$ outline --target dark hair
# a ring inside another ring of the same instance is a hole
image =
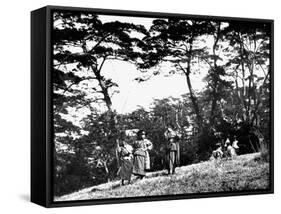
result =
[[[137,133],[137,139],[139,140],[143,139],[141,137],[144,132],[145,134],[145,131],[143,130],[139,130]]]
[[[176,127],[172,124],[174,123],[169,123],[168,122],[167,127],[171,127],[173,129]]]
[[[180,139],[180,137],[176,135],[176,136],[173,137],[176,142],[178,142]]]

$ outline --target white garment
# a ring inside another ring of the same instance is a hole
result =
[[[238,143],[238,141],[236,140],[234,140],[232,146],[234,149],[238,149],[239,148]]]

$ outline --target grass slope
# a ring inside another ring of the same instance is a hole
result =
[[[198,193],[211,192],[238,191],[243,191],[259,189],[269,189],[269,163],[261,161],[258,153],[239,156],[236,159],[227,161],[223,160],[219,163],[210,160],[205,162],[180,167],[176,169],[176,175],[166,175],[167,171],[156,171],[158,172],[147,173],[147,178],[140,180],[133,180],[133,184],[124,186],[120,186],[120,181],[116,181],[84,189],[77,192],[59,197],[55,197],[54,201],[61,201],[82,200],[91,199],[114,198],[163,195]]]

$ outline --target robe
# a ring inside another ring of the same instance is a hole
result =
[[[144,176],[145,174],[145,170],[146,170],[150,169],[150,159],[149,155],[148,150],[151,150],[153,145],[152,144],[149,140],[145,139],[144,140],[140,140],[135,142],[134,146],[135,148],[133,166],[133,172],[135,175],[139,175]]]
[[[130,180],[131,178],[132,173],[133,169],[133,163],[132,148],[130,145],[126,145],[124,146],[119,148],[120,162],[120,167],[117,173],[118,177],[119,175],[122,180]]]
[[[168,173],[175,173],[175,169],[180,163],[180,150],[179,143],[177,142],[172,142],[174,143],[169,143],[169,144],[166,151],[166,167],[168,171]]]

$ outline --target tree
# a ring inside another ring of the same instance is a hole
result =
[[[232,21],[225,30],[225,34],[229,40],[235,54],[230,60],[228,64],[228,69],[233,71],[236,88],[236,96],[239,98],[241,107],[243,110],[243,114],[240,118],[244,121],[250,124],[259,126],[259,116],[257,113],[262,101],[261,96],[267,90],[269,90],[268,85],[270,79],[269,60],[269,48],[270,42],[269,38],[270,34],[270,27],[268,24],[237,21]]]
[[[189,96],[193,106],[194,111],[196,115],[196,120],[200,131],[203,129],[203,120],[198,101],[195,93],[193,89],[190,77],[194,71],[192,67],[195,62],[194,60],[204,53],[205,47],[198,45],[198,41],[202,35],[207,34],[210,29],[210,25],[209,22],[197,20],[187,20],[171,18],[167,20],[161,19],[154,20],[150,31],[152,35],[143,39],[147,45],[147,54],[143,56],[143,62],[139,65],[141,69],[145,69],[157,66],[162,63],[169,63],[175,70],[170,70],[170,74],[179,73],[185,76],[189,92]]]
[[[208,74],[204,78],[207,84],[205,94],[211,103],[210,114],[206,117],[209,118],[209,123],[210,127],[213,127],[216,119],[223,117],[222,112],[220,108],[222,106],[217,103],[220,103],[223,98],[225,98],[226,93],[224,91],[231,87],[231,83],[225,79],[227,74],[225,70],[225,66],[223,65],[223,61],[221,51],[224,46],[222,45],[223,41],[223,36],[222,32],[226,23],[219,22],[215,22],[211,21],[210,26],[209,34],[213,37],[213,44],[210,50],[210,54],[206,54],[200,57],[208,64],[209,68]]]
[[[143,26],[126,23],[122,23],[117,21],[104,23],[100,20],[98,16],[92,14],[72,13],[65,13],[56,12],[54,15],[54,28],[52,37],[54,42],[54,73],[59,72],[59,74],[55,77],[62,76],[60,79],[63,83],[57,89],[61,88],[63,85],[64,90],[63,93],[71,91],[71,87],[78,84],[82,84],[82,81],[87,81],[92,93],[102,95],[93,101],[102,100],[106,105],[108,111],[112,111],[111,95],[117,91],[114,90],[110,92],[111,89],[118,87],[118,85],[109,78],[106,78],[102,73],[102,69],[106,61],[115,60],[130,61],[132,62],[138,55],[134,48],[138,43],[141,43],[140,39],[131,36],[132,31],[142,34],[146,34],[146,30]],[[71,74],[72,78],[66,78],[66,76],[70,76]],[[67,85],[67,79],[69,83]]]
[[[133,63],[138,56],[137,47],[141,41],[138,37],[142,37],[147,32],[143,26],[115,21],[103,23],[99,16],[89,13],[63,12],[56,12],[53,14],[54,24],[52,33],[53,49],[53,67],[52,78],[53,82],[54,114],[55,138],[56,148],[54,158],[59,170],[56,174],[74,187],[81,185],[78,178],[84,173],[97,177],[97,173],[105,177],[95,179],[95,182],[101,181],[114,175],[114,171],[110,169],[114,159],[115,142],[117,137],[117,128],[116,113],[112,108],[112,104],[111,97],[118,92],[118,85],[110,78],[103,73],[103,69],[106,63],[115,60],[120,60]],[[85,116],[74,123],[76,114],[72,116],[72,121],[65,119],[71,115],[70,110],[77,112],[82,109],[88,112]],[[87,177],[85,183],[92,183],[94,179]],[[69,173],[73,175],[71,180],[68,179]],[[106,172],[99,172],[104,169]]]

